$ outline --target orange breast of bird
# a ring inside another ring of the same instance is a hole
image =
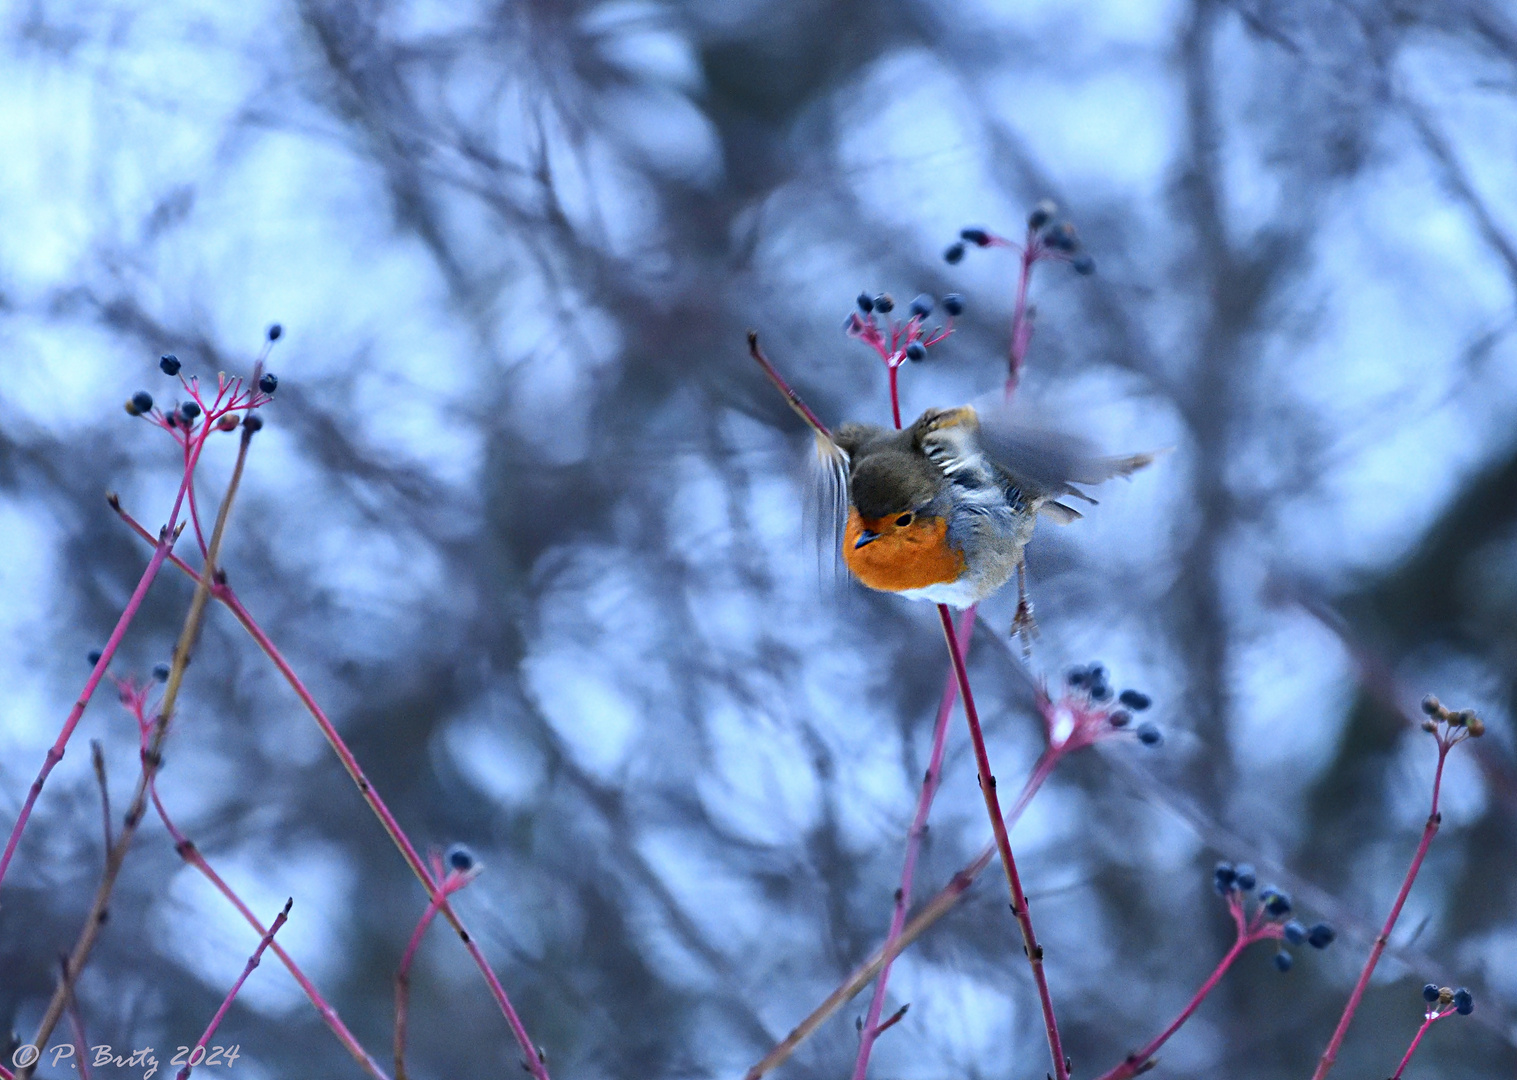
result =
[[[898,592],[958,581],[967,568],[964,554],[947,543],[947,522],[944,518],[920,516],[906,527],[897,527],[891,519],[865,520],[855,508],[850,508],[842,549],[844,560],[850,571],[865,585],[876,590]],[[877,533],[878,538],[861,547],[854,546],[866,528]]]

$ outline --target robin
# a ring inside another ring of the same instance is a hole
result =
[[[1065,500],[1096,501],[1073,485],[1094,485],[1116,476],[1127,476],[1154,460],[1152,452],[1112,457],[1093,456],[1078,440],[1018,429],[999,414],[966,407],[928,410],[902,431],[849,422],[818,443],[830,483],[832,510],[842,521],[841,555],[850,572],[867,587],[964,609],[985,599],[1019,575],[1018,628],[1032,630],[1022,573],[1025,548],[1039,514],[1064,525],[1083,516]]]

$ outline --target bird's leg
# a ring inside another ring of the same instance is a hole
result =
[[[1018,602],[1010,632],[1021,639],[1024,658],[1030,659],[1032,641],[1039,634],[1033,612],[1033,607],[1027,593],[1025,558],[1017,564]]]

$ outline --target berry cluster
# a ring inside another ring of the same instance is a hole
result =
[[[1057,219],[1058,206],[1050,200],[1042,200],[1028,216],[1025,245],[1021,247],[1029,261],[1047,258],[1068,262],[1079,274],[1088,275],[1095,271],[1094,259],[1083,250],[1077,233],[1070,221]],[[943,259],[951,265],[961,262],[969,244],[978,247],[1020,247],[1013,242],[977,227],[961,229],[959,239],[945,250]]]
[[[185,378],[181,373],[182,363],[175,354],[161,355],[158,366],[165,375],[177,377],[190,398],[167,410],[155,410],[153,396],[145,390],[139,390],[125,403],[125,411],[132,416],[148,416],[187,447],[199,423],[202,437],[211,429],[227,432],[233,431],[241,424],[253,432],[261,429],[263,420],[252,411],[269,401],[278,387],[278,377],[271,372],[255,370],[258,375],[256,390],[244,391],[242,379],[228,379],[224,374],[219,376],[216,397],[208,404],[200,395],[198,379],[194,377]],[[270,346],[282,336],[282,327],[275,323],[267,330],[267,340]]]
[[[1241,930],[1254,939],[1272,938],[1293,946],[1309,945],[1318,950],[1327,948],[1336,938],[1336,930],[1327,922],[1319,922],[1309,927],[1292,917],[1293,905],[1290,895],[1275,886],[1266,886],[1258,892],[1256,910],[1251,918],[1245,918],[1244,897],[1256,887],[1256,876],[1252,865],[1221,862],[1215,866],[1213,882],[1216,892],[1225,898]],[[1274,966],[1282,973],[1290,971],[1293,965],[1293,955],[1281,945],[1273,959]]]
[[[1464,988],[1452,989],[1428,982],[1423,988],[1422,995],[1427,1007],[1425,1014],[1426,1019],[1435,1019],[1453,1013],[1466,1016],[1472,1014],[1474,1006],[1473,996],[1469,990]]]
[[[1050,748],[1062,754],[1114,737],[1131,735],[1147,746],[1159,746],[1163,740],[1159,727],[1148,720],[1134,726],[1134,713],[1146,710],[1151,706],[1151,698],[1140,691],[1129,689],[1117,694],[1110,685],[1104,665],[1093,663],[1072,668],[1066,674],[1065,685],[1057,698],[1051,697],[1045,689],[1040,695],[1039,704]]]
[[[941,306],[947,317],[947,325],[935,325],[929,334],[925,322],[939,303],[929,294],[920,294],[909,304],[907,320],[899,323],[892,315],[896,302],[887,292],[872,296],[862,292],[857,299],[858,312],[851,312],[845,321],[844,330],[851,337],[862,341],[874,349],[889,369],[893,370],[906,361],[920,362],[927,357],[927,349],[953,333],[952,319],[963,312],[964,298],[958,294],[948,294],[941,299]]]
[[[1108,681],[1106,668],[1098,662],[1085,666],[1076,666],[1068,671],[1065,679],[1073,697],[1077,697],[1101,711],[1104,723],[1114,730],[1128,729],[1134,718],[1133,714],[1147,710],[1152,703],[1149,695],[1134,689],[1126,689],[1115,695],[1115,704],[1109,704],[1115,694]],[[1144,746],[1157,747],[1163,743],[1163,734],[1155,723],[1145,720],[1132,729],[1135,735]]]
[[[1479,738],[1485,733],[1485,725],[1473,710],[1450,710],[1441,704],[1437,696],[1427,695],[1420,704],[1427,718],[1422,722],[1423,730],[1435,735],[1445,749],[1467,738]]]

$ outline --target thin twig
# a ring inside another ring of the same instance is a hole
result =
[[[101,741],[93,738],[90,743],[93,769],[96,777],[101,797],[104,844],[105,851],[109,851],[113,844],[113,836],[106,768]]]
[[[85,709],[104,675],[119,644],[138,611],[149,588],[183,528],[182,523],[176,523],[185,488],[181,484],[180,495],[167,524],[156,540],[150,537],[148,542],[156,544],[155,550],[79,696],[66,719],[54,744],[48,751],[43,764],[30,789],[0,857],[0,883],[2,883],[37,800],[50,773],[63,757],[68,743]]]
[[[1427,1013],[1423,1023],[1415,1034],[1398,1066],[1390,1080],[1400,1080],[1405,1070],[1423,1037],[1434,1022],[1455,1011],[1451,1009],[1445,1010],[1437,1009]]]
[[[194,593],[173,658],[149,745],[142,755],[142,769],[119,836],[107,855],[105,872],[80,935],[69,957],[68,978],[56,989],[31,1044],[39,1058],[61,1016],[65,1004],[106,919],[110,897],[146,807],[148,790],[162,759],[161,752],[188,661],[197,640],[227,521],[240,483],[253,431],[244,429],[233,471],[216,520],[208,548],[204,571]],[[35,1068],[35,1061],[17,1071],[18,1080],[28,1080]],[[162,540],[156,555],[160,566],[168,551]]]
[[[282,675],[310,714],[389,837],[425,890],[429,900],[439,900],[440,893],[415,848],[369,780],[330,720],[282,654],[242,604],[229,584],[220,580],[211,586],[210,593],[232,613]],[[462,921],[442,896],[439,910],[456,932],[485,979],[492,995],[526,1058],[527,1068],[537,1080],[549,1080],[547,1068],[504,989]],[[141,537],[144,531],[141,525],[117,504],[113,504],[123,521]],[[203,583],[201,576],[183,560],[174,557],[172,564],[198,583]]]
[[[77,1065],[82,1080],[89,1080],[87,1053],[88,1042],[76,994],[70,992],[67,1005],[67,1012],[74,1040]],[[60,954],[60,968],[62,980],[68,981],[68,954]]]
[[[1024,946],[1038,993],[1057,1080],[1069,1080],[1069,1072],[1043,965],[1043,950],[1037,941],[1020,878],[1009,842],[1009,834],[1000,808],[995,779],[990,764],[964,661],[950,612],[945,605],[938,605],[939,616],[959,686],[979,774],[981,790],[1009,888],[1013,914],[1022,932]]]
[[[363,1069],[375,1080],[390,1080],[384,1071],[364,1049],[331,1006],[290,956],[277,941],[272,941],[270,948],[281,961],[311,1002],[318,1014]],[[176,825],[168,815],[154,784],[149,786],[151,799],[159,816],[175,843],[175,849],[184,861],[197,870],[231,903],[255,931],[261,936],[269,933],[242,899],[220,876],[203,857],[196,846]]]
[[[748,334],[749,353],[784,397],[792,409],[819,435],[827,439],[831,438],[831,432],[790,386],[764,354],[758,342],[758,335],[756,331],[750,330]]]
[[[1328,1045],[1322,1054],[1311,1080],[1323,1080],[1333,1067],[1347,1031],[1366,991],[1371,977],[1386,946],[1433,839],[1442,823],[1439,803],[1444,767],[1449,751],[1456,742],[1445,739],[1440,732],[1438,736],[1439,751],[1433,786],[1431,808],[1417,849],[1389,914],[1372,948]]]
[[[957,696],[958,683],[951,670],[947,678],[934,726],[932,747],[915,814],[909,832],[900,884],[896,892],[892,919],[884,946],[886,950],[902,935],[911,898],[914,873],[931,806],[940,782],[948,722]],[[860,1046],[853,1075],[854,1080],[863,1080],[874,1042],[899,1016],[887,1023],[880,1023],[892,962],[889,958],[881,964],[874,994],[862,1030]],[[961,634],[967,644],[974,626],[975,608],[967,609],[961,621]]]
[[[233,985],[187,1059],[186,1063],[177,1075],[177,1080],[187,1080],[195,1063],[195,1050],[203,1052],[245,981],[260,962],[263,952],[272,944],[274,937],[286,921],[293,904],[293,898],[288,898],[284,907],[261,938],[257,947],[248,960],[242,973]]]
[[[889,963],[956,905],[995,856],[996,848],[993,842],[981,850],[974,860],[958,871],[945,886],[910,919],[897,939],[878,949],[759,1062],[749,1069],[743,1080],[757,1080],[789,1058],[804,1040],[858,993]],[[1035,766],[1016,802],[1007,814],[1007,828],[1015,824],[1033,797],[1052,772],[1065,751],[1060,748],[1046,751]]]

